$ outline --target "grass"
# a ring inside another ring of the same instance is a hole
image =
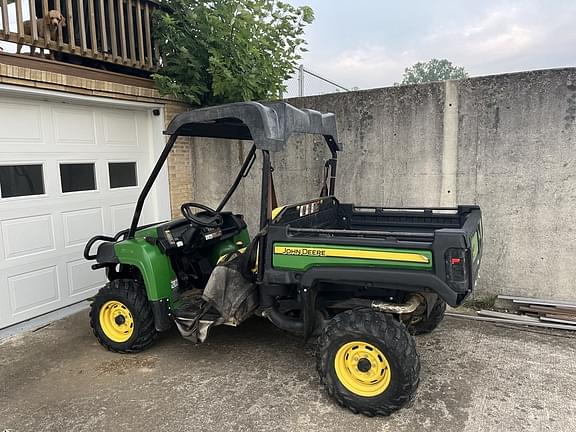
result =
[[[477,297],[473,296],[467,299],[463,302],[461,306],[472,309],[476,310],[487,309],[493,309],[497,299],[497,295],[489,295],[487,296],[479,296]]]

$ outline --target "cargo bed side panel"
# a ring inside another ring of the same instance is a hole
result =
[[[399,248],[381,248],[327,244],[305,243],[278,242],[273,244],[272,259],[272,267],[281,270],[304,271],[312,267],[323,266],[349,266],[378,267],[413,270],[431,270],[433,267],[431,251]]]

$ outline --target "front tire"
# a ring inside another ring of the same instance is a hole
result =
[[[413,337],[409,333],[404,325],[391,316],[367,309],[345,311],[335,316],[324,329],[319,339],[317,355],[317,368],[319,375],[329,394],[335,398],[339,404],[356,413],[361,413],[369,416],[380,415],[386,416],[399,409],[413,399],[419,383],[420,364]]]
[[[94,334],[101,345],[113,352],[126,353],[140,352],[152,344],[157,334],[154,323],[153,313],[147,298],[145,288],[137,281],[129,279],[118,279],[110,282],[97,293],[91,306],[90,315],[90,324]]]

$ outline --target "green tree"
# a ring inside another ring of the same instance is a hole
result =
[[[305,49],[304,28],[315,19],[312,10],[309,6],[295,7],[279,0],[162,0],[165,9],[155,14],[155,39],[159,42],[161,67],[153,77],[161,94],[174,96],[196,106],[251,100],[261,100],[278,97],[285,89],[284,82],[294,71]]]
[[[468,75],[464,68],[453,65],[451,62],[445,59],[432,59],[427,62],[419,62],[405,69],[401,84],[415,84],[447,80],[468,78]]]

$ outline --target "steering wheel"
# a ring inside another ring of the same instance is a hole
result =
[[[223,219],[221,215],[216,211],[204,205],[196,203],[184,203],[181,207],[181,212],[184,217],[189,221],[201,226],[213,228],[220,227],[223,223]],[[205,211],[203,212],[207,214],[194,213],[190,210],[193,208],[195,208]]]

